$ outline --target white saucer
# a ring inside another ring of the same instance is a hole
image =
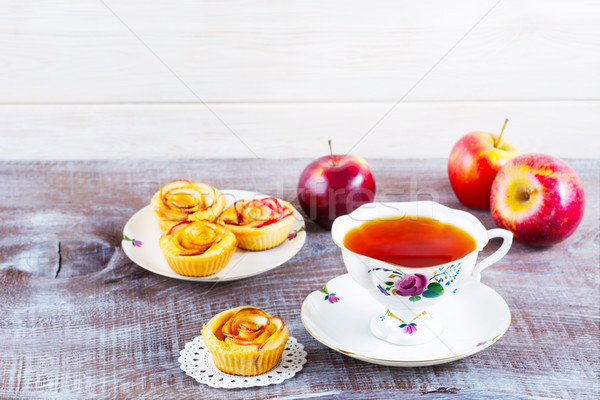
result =
[[[134,262],[146,270],[161,275],[182,280],[195,281],[228,281],[242,279],[268,271],[284,263],[294,256],[302,247],[306,238],[306,234],[304,230],[304,219],[297,211],[293,214],[295,219],[290,230],[292,238],[288,238],[284,243],[272,249],[261,251],[253,252],[236,249],[228,265],[222,270],[215,274],[204,277],[190,277],[181,275],[172,270],[167,263],[158,245],[159,238],[161,233],[149,204],[133,215],[126,224],[123,231],[124,239],[121,244],[126,255]],[[240,190],[221,190],[223,194],[227,199],[226,207],[241,199],[264,198],[269,196],[259,193]]]
[[[348,273],[332,279],[323,290],[311,292],[304,301],[301,310],[301,316],[304,326],[313,337],[328,347],[354,358],[371,363],[392,366],[410,367],[434,365],[454,361],[476,353],[490,346],[504,334],[510,325],[511,317],[509,307],[501,296],[488,286],[474,280],[461,285],[453,295],[436,306],[436,312],[443,320],[443,332],[434,340],[424,344],[412,346],[398,346],[376,338],[369,329],[370,320],[376,315],[383,315],[386,309],[352,279]]]

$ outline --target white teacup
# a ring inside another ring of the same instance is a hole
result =
[[[479,220],[469,213],[449,208],[435,202],[427,201],[410,202],[370,203],[363,205],[350,214],[337,218],[332,225],[332,236],[334,241],[342,250],[343,259],[348,272],[356,282],[368,290],[370,294],[388,309],[375,315],[370,324],[371,332],[377,337],[392,343],[402,345],[412,345],[424,343],[433,339],[442,332],[443,327],[440,319],[430,312],[431,307],[460,291],[460,286],[471,280],[480,281],[481,271],[498,261],[507,253],[512,243],[512,232],[502,229],[486,230]],[[462,258],[443,264],[427,267],[405,267],[392,264],[353,252],[344,247],[344,236],[352,229],[358,227],[367,221],[391,217],[427,217],[459,228],[472,236],[476,244],[475,249]],[[487,244],[490,238],[503,238],[503,244],[491,255],[477,263],[477,255]]]

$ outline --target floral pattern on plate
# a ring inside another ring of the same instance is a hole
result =
[[[320,291],[324,293],[325,295],[324,299],[325,301],[329,301],[329,303],[333,304],[339,301],[340,300],[339,297],[337,297],[335,293],[330,293],[328,290],[326,284]]]

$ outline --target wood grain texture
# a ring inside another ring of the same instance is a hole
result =
[[[566,158],[599,158],[600,140],[597,129],[600,124],[600,101],[566,101],[562,102],[439,102],[279,104],[210,104],[208,108],[201,104],[107,105],[26,105],[0,106],[0,159],[59,159],[172,158],[260,158],[316,157],[326,152],[327,140],[332,139],[335,153],[353,152],[367,158],[378,157],[401,158],[446,158],[455,142],[466,133],[475,130],[499,132],[505,117],[511,119],[504,137],[524,153],[539,152]]]
[[[567,1],[561,0],[545,1],[542,7],[536,0],[514,1],[479,0],[402,2],[391,0],[365,2],[292,0],[284,3],[266,0],[178,1],[167,5],[161,0],[107,0],[87,2],[24,0],[7,1],[0,16],[2,56],[0,103],[166,103],[197,102],[196,95],[206,102],[371,101],[397,101],[434,66],[434,70],[408,96],[407,100],[599,100],[600,83],[595,74],[600,68],[600,26],[597,22],[600,4],[592,0]]]
[[[327,232],[308,222],[306,245],[293,259],[270,272],[241,281],[217,283],[195,283],[171,279],[152,274],[130,262],[120,248],[123,226],[133,213],[147,204],[156,188],[176,177],[209,182],[217,187],[256,190],[294,201],[296,181],[307,160],[169,160],[0,162],[0,220],[0,398],[44,399],[149,398],[258,399],[274,398],[375,399],[383,397],[436,399],[457,398],[508,399],[585,399],[599,397],[599,288],[600,160],[567,160],[582,178],[588,202],[584,219],[573,237],[549,249],[531,249],[517,243],[505,258],[484,273],[483,280],[504,297],[512,310],[512,324],[506,335],[490,348],[465,359],[441,366],[413,368],[393,368],[360,362],[324,347],[307,333],[300,320],[300,305],[306,296],[337,275],[345,273],[340,254]],[[200,333],[202,323],[223,309],[250,303],[281,317],[308,352],[308,363],[296,377],[276,386],[223,391],[200,385],[181,371],[176,360],[182,347]],[[445,160],[372,159],[370,163],[378,183],[378,200],[432,199],[460,209],[446,178]],[[473,212],[489,228],[494,227],[489,212]],[[64,257],[58,270],[58,242]]]

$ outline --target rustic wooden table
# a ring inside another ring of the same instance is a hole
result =
[[[302,398],[482,398],[486,399],[543,398],[597,398],[599,394],[599,265],[600,160],[568,160],[583,180],[588,202],[584,219],[573,237],[548,249],[532,249],[516,243],[506,257],[484,273],[483,279],[505,298],[512,312],[512,326],[494,346],[460,361],[432,367],[394,368],[361,362],[327,348],[311,337],[300,322],[300,307],[305,297],[335,276],[346,273],[338,251],[327,231],[307,222],[307,240],[302,250],[290,261],[269,272],[240,281],[216,283],[194,283],[158,276],[136,265],[125,256],[120,246],[123,226],[132,214],[147,204],[154,190],[176,177],[208,182],[216,187],[254,190],[294,200],[297,179],[307,160],[138,160],[134,161],[0,162],[0,255],[0,398],[179,398],[227,399]],[[250,389],[214,389],[197,383],[180,370],[177,358],[184,345],[200,333],[202,323],[221,310],[248,303],[277,313],[289,326],[292,335],[305,345],[309,360],[302,371],[282,384]],[[378,200],[401,201],[430,198],[454,208],[463,208],[454,197],[447,179],[444,160],[370,160],[378,185]],[[473,212],[489,228],[495,226],[488,212]]]

